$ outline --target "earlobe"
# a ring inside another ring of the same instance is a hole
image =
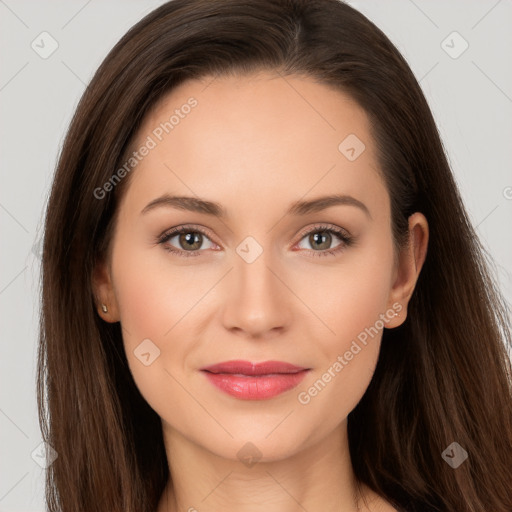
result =
[[[111,277],[110,269],[104,261],[98,262],[93,272],[92,281],[92,285],[96,307],[98,314],[104,321],[112,323],[119,321],[118,309]]]
[[[424,215],[420,212],[416,212],[409,217],[409,238],[408,243],[401,251],[398,260],[398,267],[396,272],[396,276],[389,299],[390,304],[400,303],[401,307],[400,314],[389,323],[390,328],[399,326],[404,322],[407,316],[407,307],[410,299],[413,293],[420,273],[426,258],[429,234],[428,223]]]

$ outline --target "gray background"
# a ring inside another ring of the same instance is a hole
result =
[[[0,0],[1,67],[0,72],[0,173],[0,217],[1,249],[0,284],[1,331],[0,360],[0,511],[44,511],[43,490],[44,470],[30,457],[41,441],[37,417],[35,387],[40,259],[38,255],[44,210],[56,160],[68,123],[87,82],[115,42],[137,21],[163,1],[156,0],[24,1]],[[471,219],[484,243],[496,262],[496,271],[508,303],[512,297],[512,241],[510,235],[512,215],[512,117],[512,68],[510,64],[512,4],[511,0],[469,1],[374,0],[349,2],[378,25],[402,52],[420,82],[435,117],[450,161]],[[30,46],[38,44],[40,52],[51,48],[48,36],[41,42],[40,33],[47,31],[59,46],[53,54],[44,59]],[[465,52],[457,56],[464,47],[464,39],[470,45]]]

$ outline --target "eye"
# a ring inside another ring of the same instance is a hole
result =
[[[164,249],[165,249],[180,256],[186,257],[199,255],[199,251],[203,249],[213,249],[217,247],[210,239],[204,231],[198,227],[186,226],[179,226],[166,232],[158,238],[158,243],[163,245]],[[205,242],[207,242],[205,247]]]
[[[353,243],[353,238],[342,229],[332,226],[317,226],[311,230],[301,233],[301,241],[296,245],[300,248],[309,249],[312,253],[313,256],[325,256],[338,253]],[[309,244],[309,247],[304,247],[304,243]],[[332,243],[335,243],[334,248]]]
[[[170,229],[157,238],[157,242],[163,246],[165,250],[174,254],[185,257],[201,255],[201,251],[207,249],[218,250],[218,245],[214,243],[203,229],[197,226],[179,226]],[[301,239],[297,246],[301,249],[307,249],[311,256],[324,256],[333,255],[344,250],[347,247],[353,244],[354,240],[348,233],[340,228],[333,226],[321,225],[305,231],[300,234]],[[304,243],[309,244],[309,247],[304,247]]]

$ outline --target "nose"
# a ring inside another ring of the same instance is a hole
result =
[[[233,269],[226,278],[224,304],[222,312],[222,320],[225,328],[235,333],[249,337],[264,338],[271,337],[289,328],[292,315],[292,302],[293,294],[285,284],[286,280],[282,272],[269,261],[264,251],[256,261],[248,263],[241,258],[236,257]]]

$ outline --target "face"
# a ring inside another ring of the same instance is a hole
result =
[[[121,321],[128,363],[141,394],[162,419],[164,431],[180,436],[222,457],[233,459],[248,440],[258,448],[264,461],[284,458],[315,444],[340,427],[366,391],[377,363],[383,327],[393,328],[403,321],[414,281],[395,258],[391,234],[389,195],[380,175],[367,116],[351,98],[311,79],[262,73],[240,78],[220,78],[186,82],[166,96],[145,120],[134,145],[138,159],[121,202],[109,260],[95,281],[99,295],[108,303],[109,313],[100,313],[106,321]],[[216,376],[201,369],[218,363],[241,360],[251,363],[277,361],[305,369],[283,376],[283,366],[260,368],[265,375],[248,377],[243,367],[223,368]]]

